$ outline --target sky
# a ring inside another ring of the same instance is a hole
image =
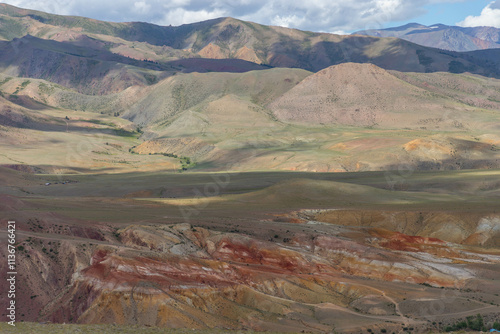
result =
[[[83,16],[101,20],[120,22],[140,21],[164,25],[178,25],[227,16],[268,25],[275,25],[319,32],[342,33],[350,33],[361,30],[387,28],[414,22],[429,25],[438,23],[463,26],[492,26],[500,28],[500,0],[350,0],[214,0],[210,1],[196,0],[115,0],[111,1],[99,0],[8,0],[3,2],[19,7],[39,10],[55,14]]]

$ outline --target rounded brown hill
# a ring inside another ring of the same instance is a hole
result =
[[[383,127],[404,126],[421,126],[424,120],[441,118],[445,110],[464,111],[460,106],[452,105],[441,96],[433,94],[421,88],[412,85],[399,79],[387,71],[372,64],[347,63],[329,67],[306,78],[298,85],[268,105],[279,120],[287,122],[316,124],[329,123],[362,126],[379,126]]]

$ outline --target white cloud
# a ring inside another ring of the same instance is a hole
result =
[[[142,14],[149,12],[151,8],[151,5],[148,4],[144,1],[138,1],[134,3],[134,6],[135,10]]]
[[[300,26],[302,21],[305,19],[299,17],[295,15],[276,15],[273,19],[272,17],[271,24],[273,25],[285,27],[293,27]]]
[[[47,12],[51,13],[55,13],[63,15],[68,15],[72,14],[77,15],[76,13],[72,13],[72,6],[74,1],[69,0],[63,1],[65,0],[55,0],[57,1],[45,0],[34,1],[28,0],[15,0],[11,1],[0,1],[3,3],[7,3],[18,7],[25,8],[33,9]]]
[[[400,21],[409,20],[425,12],[425,6],[430,4],[450,2],[458,2],[466,0],[359,0],[355,1],[337,0],[213,0],[116,0],[112,1],[94,0],[6,0],[7,3],[24,8],[36,9],[53,13],[68,15],[76,15],[111,21],[142,21],[165,25],[177,25],[224,16],[229,16],[263,24],[280,25],[305,30],[329,32],[334,31],[341,31],[346,32],[374,28],[382,28],[386,23]]]
[[[175,9],[168,11],[164,14],[163,18],[159,20],[154,20],[151,22],[161,25],[172,25],[177,26],[183,24],[192,23],[227,16],[229,16],[229,13],[223,10],[218,9],[212,10],[187,10],[183,8],[175,8]]]
[[[500,28],[500,0],[498,0],[490,3],[484,8],[479,16],[469,16],[465,18],[462,22],[457,23],[457,25],[465,27],[488,26],[497,27],[495,28]]]
[[[342,30],[335,30],[328,33],[339,35],[349,35],[351,34]]]

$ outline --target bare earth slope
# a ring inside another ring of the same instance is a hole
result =
[[[412,127],[425,119],[444,112],[446,108],[453,112],[453,104],[443,98],[433,96],[428,91],[406,84],[390,73],[372,64],[362,64],[348,63],[327,68],[305,79],[301,83],[269,105],[277,118],[283,121],[319,124],[335,124],[365,126],[392,127]]]
[[[376,126],[382,128],[412,128],[425,125],[427,129],[455,130],[459,128],[470,128],[481,120],[472,113],[471,104],[481,108],[495,109],[496,89],[491,86],[487,88],[482,85],[480,80],[469,77],[448,76],[444,74],[406,74],[395,71],[389,72],[371,64],[362,64],[348,63],[327,68],[305,79],[298,85],[274,101],[269,106],[279,120],[291,122],[321,124],[335,124],[363,126]],[[448,119],[460,120],[460,124],[451,124]],[[452,85],[455,91],[447,90],[445,85]],[[490,80],[491,84],[495,85],[497,81]],[[467,98],[459,95],[466,94]],[[483,94],[479,93],[482,88]]]

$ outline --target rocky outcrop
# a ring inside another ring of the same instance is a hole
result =
[[[474,271],[454,263],[499,263],[500,257],[493,255],[477,254],[435,238],[410,236],[382,229],[354,229],[338,235],[314,235],[299,233],[279,241],[272,237],[267,241],[236,233],[217,232],[187,224],[178,224],[169,226],[155,225],[144,226],[132,225],[118,231],[121,243],[116,246],[97,246],[87,266],[76,271],[70,284],[42,312],[43,318],[54,322],[73,321],[84,323],[114,323],[201,329],[218,327],[262,329],[270,327],[285,331],[290,326],[307,329],[309,325],[298,320],[298,314],[306,315],[304,308],[319,307],[325,302],[346,309],[358,299],[373,298],[373,290],[363,284],[353,282],[346,284],[353,277],[367,278],[390,282],[402,282],[454,287],[464,286],[475,277]]]

